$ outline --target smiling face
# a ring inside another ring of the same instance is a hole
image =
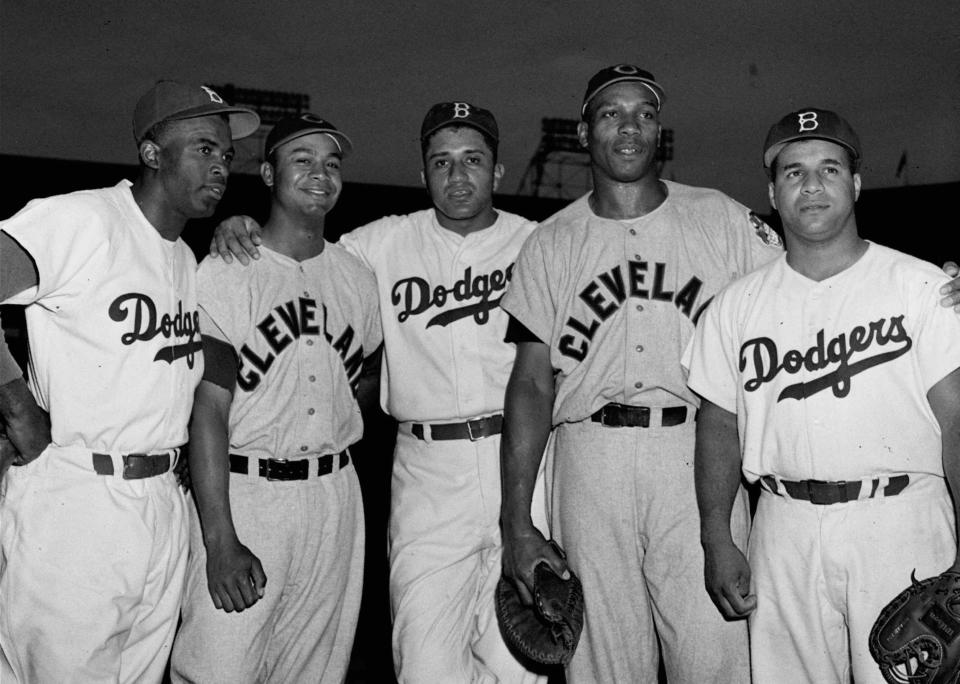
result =
[[[777,155],[775,177],[768,187],[770,202],[779,212],[784,226],[788,250],[791,242],[821,243],[856,234],[854,206],[860,192],[861,182],[859,174],[852,172],[850,158],[846,148],[827,140],[809,139],[790,143]]]
[[[272,162],[265,162],[261,168],[261,175],[266,185],[272,188],[274,203],[289,213],[296,213],[311,217],[322,217],[334,207],[342,189],[340,148],[330,135],[323,133],[312,133],[294,139],[279,146],[272,154]]]
[[[657,98],[650,89],[638,82],[621,82],[608,86],[593,97],[588,106],[585,120],[578,125],[579,142],[590,151],[595,182],[633,183],[651,174],[656,175],[655,162],[660,128]]]
[[[155,143],[157,147],[157,177],[162,186],[167,206],[184,220],[211,216],[224,193],[234,153],[228,121],[222,116],[209,116],[169,122],[165,125],[163,133]]]
[[[479,131],[471,127],[445,127],[431,135],[424,152],[424,165],[422,179],[428,190],[434,205],[439,224],[462,235],[488,227],[495,222],[497,215],[493,207],[493,193],[498,186],[503,174],[503,166],[494,162],[494,154]]]

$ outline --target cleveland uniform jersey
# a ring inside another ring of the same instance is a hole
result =
[[[589,207],[589,193],[543,223],[523,247],[503,308],[550,347],[551,364],[557,372],[553,424],[581,421],[609,402],[647,406],[697,405],[697,399],[688,388],[680,363],[681,352],[693,334],[695,322],[713,296],[728,282],[783,253],[778,236],[745,207],[717,191],[664,181],[669,195],[659,207],[641,218],[618,220],[597,217]]]
[[[938,290],[948,278],[933,265],[872,242],[861,258],[849,268],[820,282],[813,281],[793,270],[784,257],[728,286],[706,311],[696,332],[690,358],[690,387],[723,409],[737,413],[745,475],[751,482],[766,474],[790,480],[817,479],[835,481],[906,472],[943,476],[940,429],[925,395],[930,388],[960,365],[960,321],[950,308],[940,307]]]
[[[361,438],[363,425],[355,394],[365,355],[369,356],[382,342],[374,278],[357,260],[336,244],[327,243],[320,254],[302,262],[261,246],[262,258],[243,269],[228,265],[221,259],[204,259],[199,270],[201,324],[204,334],[216,337],[233,347],[239,361],[237,384],[230,409],[229,431],[231,453],[260,458],[291,458],[340,452]]]
[[[344,234],[339,243],[359,257],[376,275],[380,301],[393,304],[381,310],[385,343],[381,380],[381,402],[383,409],[399,421],[440,421],[471,418],[501,411],[506,387],[514,359],[514,345],[504,343],[507,317],[499,306],[513,271],[515,256],[536,224],[518,216],[500,210],[494,225],[463,237],[439,225],[433,208],[404,216],[389,216]]]
[[[187,428],[194,392],[202,374],[203,365],[196,300],[196,260],[183,240],[168,241],[148,222],[133,199],[129,182],[123,181],[111,188],[84,191],[33,201],[0,227],[30,253],[38,269],[39,285],[6,301],[26,305],[30,353],[30,385],[39,405],[50,413],[53,444],[61,446],[81,446],[101,452],[144,453],[180,446],[187,441]]]

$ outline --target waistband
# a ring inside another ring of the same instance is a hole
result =
[[[424,441],[439,440],[465,440],[476,441],[502,432],[503,414],[495,414],[493,415],[458,423],[429,424],[417,423],[410,423],[410,432],[417,438]]]
[[[126,480],[150,478],[168,472],[176,465],[180,451],[179,447],[158,453],[136,453],[117,455],[93,452],[91,456],[92,468],[96,474],[106,476],[119,476]]]
[[[679,425],[691,420],[696,420],[696,411],[685,406],[659,408],[642,406],[632,406],[615,403],[608,403],[591,415],[590,420],[608,427],[669,427]]]
[[[759,478],[763,488],[775,495],[788,497],[792,499],[806,501],[816,505],[829,505],[873,498],[879,496],[895,496],[908,487],[911,476],[904,474],[895,476],[871,478],[848,481],[831,481],[809,480],[795,481],[783,480],[769,475]]]
[[[250,472],[250,462],[255,459],[251,457],[233,454],[229,455],[230,472],[239,474],[254,475],[264,478],[270,481],[285,481],[306,480],[312,477],[322,477],[345,467],[350,463],[349,451],[346,449],[338,453],[295,459],[256,459],[257,473]]]

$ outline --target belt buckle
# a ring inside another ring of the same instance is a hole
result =
[[[287,464],[290,459],[282,458],[273,458],[269,459],[266,459],[266,479],[269,481],[279,481],[281,477],[273,477],[271,473],[272,467],[276,464],[278,471],[282,468],[282,464]]]
[[[469,441],[473,442],[478,441],[484,437],[482,434],[474,435],[473,427],[475,423],[478,424],[478,430],[482,431],[483,423],[483,419],[478,419],[480,420],[470,421],[471,420],[466,421],[466,425],[468,434]]]

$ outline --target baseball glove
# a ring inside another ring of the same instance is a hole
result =
[[[949,571],[921,581],[916,580],[914,571],[911,575],[911,584],[885,607],[872,627],[869,637],[870,652],[879,665],[885,680],[892,684],[958,684],[960,680],[960,573]]]
[[[519,659],[539,665],[564,665],[568,664],[576,648],[583,627],[583,591],[580,581],[572,572],[569,580],[562,580],[546,562],[540,562],[534,570],[534,603],[530,606],[523,605],[514,584],[501,575],[495,594],[495,609],[501,633],[507,645]],[[558,546],[554,543],[555,548],[563,555]]]

